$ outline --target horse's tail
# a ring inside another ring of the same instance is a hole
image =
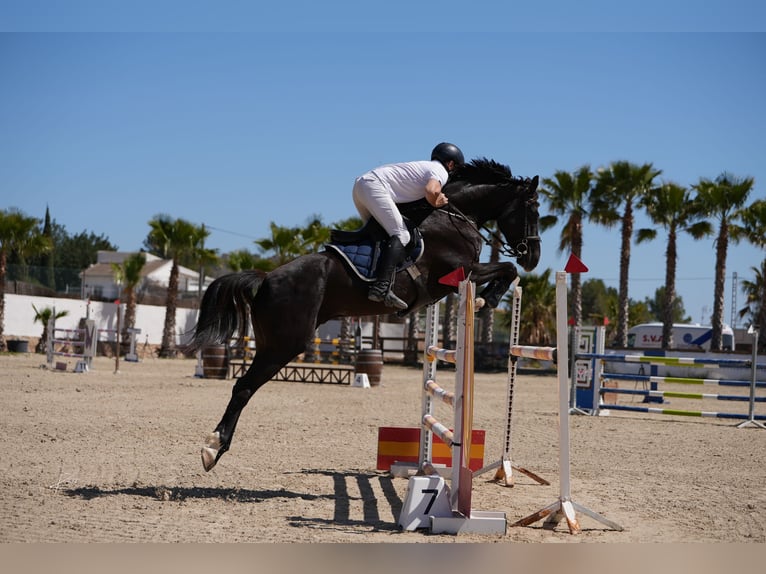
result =
[[[213,281],[207,289],[201,303],[199,316],[193,337],[187,347],[188,351],[195,351],[207,345],[219,344],[227,342],[236,330],[241,340],[247,333],[249,322],[249,309],[261,284],[266,276],[265,272],[258,270],[248,270],[222,276]]]

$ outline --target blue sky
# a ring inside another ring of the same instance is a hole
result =
[[[0,208],[15,207],[42,218],[47,204],[54,219],[73,233],[85,230],[105,235],[122,250],[140,249],[152,216],[163,212],[211,227],[208,246],[224,252],[242,248],[257,250],[251,240],[268,235],[269,222],[298,226],[317,213],[327,224],[356,214],[349,194],[355,176],[381,163],[425,158],[434,144],[445,139],[459,144],[468,158],[488,157],[510,165],[516,175],[550,177],[557,170],[573,171],[586,163],[595,169],[616,160],[655,164],[666,180],[686,185],[727,172],[756,179],[752,200],[766,197],[766,10],[752,1],[695,9],[688,3],[646,1],[628,11],[603,2],[541,3],[519,9],[512,3],[440,3],[441,9],[398,2],[379,5],[357,3],[352,11],[325,4],[293,2],[257,11],[247,2],[226,1],[226,12],[214,11],[208,1],[135,3],[129,13],[123,3],[0,1]],[[713,240],[680,239],[677,289],[694,321],[708,320],[713,305]],[[632,248],[630,296],[642,300],[663,284],[665,235],[661,231],[658,240]],[[593,277],[617,287],[619,231],[590,226],[585,229],[584,259]],[[732,271],[745,280],[764,255],[746,243],[729,247],[725,320],[730,321]],[[545,233],[541,269],[561,269],[568,255],[556,253],[560,228]]]

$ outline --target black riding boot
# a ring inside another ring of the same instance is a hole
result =
[[[369,288],[368,299],[378,302],[382,302],[387,306],[402,310],[407,309],[408,305],[401,299],[392,292],[396,273],[396,266],[405,259],[406,253],[405,249],[398,237],[394,236],[389,239],[387,247],[378,266],[377,278],[375,283]]]

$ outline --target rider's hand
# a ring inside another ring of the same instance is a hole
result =
[[[430,179],[426,185],[425,190],[425,196],[430,205],[437,208],[446,205],[448,202],[448,198],[442,192],[442,187],[438,180],[434,179]]]
[[[433,202],[429,197],[429,202],[432,206],[437,208],[442,207],[448,203],[448,198],[443,193],[439,192],[439,194],[435,196]]]

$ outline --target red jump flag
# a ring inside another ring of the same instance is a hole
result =
[[[460,283],[465,280],[465,272],[463,267],[460,267],[455,270],[449,273],[442,277],[438,281],[439,283],[451,286],[458,287]]]
[[[565,271],[568,273],[581,273],[588,272],[588,267],[577,257],[571,253],[569,259],[565,267]]]

